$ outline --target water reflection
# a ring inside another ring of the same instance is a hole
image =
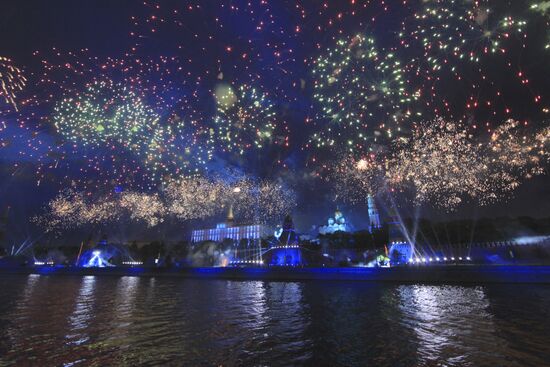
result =
[[[481,287],[373,284],[369,283],[325,282],[286,283],[282,282],[242,282],[130,277],[66,277],[30,276],[4,281],[0,277],[0,323],[0,365],[31,365],[39,359],[43,365],[166,365],[174,364],[197,365],[319,365],[342,366],[365,365],[389,366],[430,365],[462,366],[495,365],[503,366],[542,365],[546,364],[550,310],[550,288],[537,286],[487,286]]]
[[[29,318],[27,314],[28,306],[31,305],[35,305],[36,299],[33,295],[38,283],[40,279],[40,275],[32,274],[27,276],[25,282],[22,286],[23,290],[20,296],[15,303],[15,309],[12,317],[8,318],[8,321],[6,329],[6,335],[9,340],[10,346],[21,345],[25,342],[26,337],[22,330],[21,326],[25,325]],[[3,300],[6,298],[2,297],[0,298]]]
[[[27,280],[24,289],[23,293],[22,298],[18,303],[19,305],[23,305],[32,300],[32,298],[33,292],[41,276],[37,274],[31,274],[27,276]]]
[[[92,276],[83,276],[80,288],[73,313],[69,316],[69,334],[66,336],[67,344],[79,345],[85,343],[89,340],[89,336],[85,333],[90,321],[93,317],[94,293],[96,281],[96,277]]]
[[[266,327],[270,322],[270,316],[267,311],[268,307],[266,295],[266,283],[254,281],[256,282],[242,282],[238,283],[234,282],[226,282],[226,288],[227,294],[224,296],[229,300],[233,300],[238,304],[243,304],[243,309],[234,311],[244,314],[246,318],[246,322],[241,324],[240,320],[236,320],[234,327],[239,327],[245,325],[250,327],[250,331],[254,331],[255,339]]]
[[[114,313],[114,320],[117,322],[116,327],[125,329],[131,326],[132,318],[132,314],[135,308],[135,299],[138,293],[141,278],[125,276],[120,278],[117,285],[115,296]]]
[[[506,342],[500,338],[496,332],[493,317],[488,311],[489,303],[482,287],[438,286],[416,285],[398,287],[401,298],[401,310],[403,317],[403,322],[414,331],[418,345],[417,350],[419,359],[423,361],[445,361],[447,365],[454,365],[461,366],[467,364],[473,360],[483,360],[485,353],[496,353],[506,347]]]

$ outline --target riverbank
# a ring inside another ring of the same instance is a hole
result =
[[[422,283],[531,283],[550,284],[550,266],[534,266],[514,265],[498,266],[476,265],[463,265],[457,266],[396,267],[392,268],[282,268],[250,267],[242,268],[238,267],[170,268],[124,267],[102,268],[86,268],[51,266],[0,268],[0,274],[78,275],[116,276],[177,277],[212,279],[285,281],[322,280],[370,281],[381,282]]]

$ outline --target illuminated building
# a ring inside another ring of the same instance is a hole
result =
[[[278,241],[272,245],[265,255],[265,262],[271,266],[299,266],[304,265],[305,260],[303,256],[302,249],[299,243],[299,237],[296,232],[292,218],[288,214],[284,220],[284,221],[280,235],[276,237]]]
[[[213,241],[218,242],[227,239],[238,241],[242,239],[249,239],[253,240],[260,239],[266,235],[266,231],[263,225],[258,225],[227,226],[227,224],[225,223],[218,223],[215,228],[209,229],[192,230],[192,242],[196,243],[206,241]]]
[[[204,245],[202,242],[210,241],[217,242],[217,248],[223,247],[223,241],[228,240],[232,241],[231,250],[224,254],[224,259],[223,264],[234,266],[253,266],[262,264],[262,239],[270,235],[271,231],[266,225],[257,224],[235,225],[232,206],[230,205],[225,223],[218,223],[215,228],[207,229],[192,230],[191,243]]]
[[[324,266],[331,262],[323,255],[318,246],[312,246],[305,243],[300,243],[300,237],[296,230],[291,216],[287,214],[281,228],[275,236],[275,240],[271,242],[269,248],[263,253],[262,264],[269,266],[282,267]]]
[[[270,233],[269,229],[265,226],[260,224],[236,225],[234,224],[234,220],[232,207],[230,207],[227,217],[226,222],[217,224],[215,228],[194,230],[193,229],[191,239],[193,243],[197,243],[205,241],[212,241],[219,242],[225,239],[230,239],[235,241],[239,241],[243,239],[252,240],[258,240],[269,235]]]
[[[326,225],[320,226],[318,229],[319,234],[323,235],[330,234],[334,233],[338,231],[347,232],[352,232],[352,227],[347,222],[345,217],[339,209],[337,209],[334,214],[334,218],[329,218]],[[368,210],[369,222],[368,229],[371,233],[376,230],[380,229],[382,227],[380,219],[380,216],[373,197],[369,194],[367,199],[368,205]]]

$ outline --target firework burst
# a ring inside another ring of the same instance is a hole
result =
[[[224,152],[237,153],[241,155],[250,149],[262,149],[267,143],[273,139],[274,131],[277,124],[274,106],[269,100],[267,95],[252,87],[243,84],[235,94],[230,86],[222,94],[217,96],[217,113],[215,117],[212,132],[212,137],[214,141],[218,142]]]
[[[231,200],[234,204],[236,214],[245,220],[252,221],[255,223],[267,223],[271,224],[279,222],[296,207],[296,195],[294,191],[288,187],[280,183],[265,181],[256,181],[247,179],[237,182]]]
[[[54,175],[84,191],[107,191],[121,185],[130,190],[154,189],[174,178],[205,172],[207,163],[212,159],[212,150],[208,144],[209,132],[202,116],[191,103],[194,92],[177,59],[162,57],[155,59],[138,59],[132,60],[91,57],[86,50],[79,53],[62,54],[43,60],[41,73],[35,76],[37,83],[35,93],[25,100],[25,109],[21,115],[18,126],[23,131],[36,131],[28,138],[27,149],[21,150],[21,155],[38,160],[36,175],[39,183]]]
[[[549,154],[548,149],[550,144],[549,135],[550,129],[547,127],[535,132],[524,129],[519,121],[512,120],[508,120],[494,131],[487,146],[491,157],[491,164],[502,169],[510,172],[519,177],[528,179],[546,172],[545,167],[548,162]]]
[[[401,35],[414,42],[420,42],[425,52],[424,59],[428,64],[429,70],[436,71],[441,69],[447,64],[452,68],[456,67],[456,63],[448,61],[453,59],[455,62],[466,61],[477,63],[487,54],[506,54],[506,44],[510,37],[515,34],[521,37],[526,26],[526,22],[509,16],[498,18],[493,14],[490,1],[434,0],[428,0],[414,15],[414,21],[404,22],[404,29]],[[410,26],[412,30],[406,27]]]
[[[60,192],[53,200],[48,203],[45,214],[36,217],[35,221],[41,225],[49,232],[57,232],[86,226],[91,227],[108,225],[126,220],[138,223],[143,223],[150,227],[156,226],[162,222],[166,215],[166,207],[158,194],[152,194],[133,192],[125,192],[116,196],[106,195],[98,195],[91,197],[82,192],[70,189]]]
[[[352,156],[348,156],[338,162],[329,173],[329,179],[333,184],[336,196],[340,200],[353,204],[362,203],[366,202],[368,195],[376,196],[384,192],[387,186],[386,177],[387,168],[384,154],[378,154],[372,153],[357,159]]]
[[[325,54],[316,60],[313,70],[315,97],[323,112],[323,117],[331,121],[324,132],[313,134],[311,143],[317,147],[345,145],[349,151],[367,151],[370,143],[375,142],[383,135],[391,139],[400,130],[399,123],[410,115],[409,105],[417,99],[418,95],[411,92],[405,76],[404,66],[394,52],[379,52],[373,39],[360,34],[348,39],[340,39],[334,49],[327,49]]]
[[[167,206],[169,212],[181,220],[203,219],[218,214],[223,210],[227,194],[230,190],[225,183],[201,177],[189,177],[177,181],[173,181],[168,184],[165,190],[165,195],[169,204]]]
[[[523,179],[544,173],[544,163],[548,157],[548,134],[547,128],[535,133],[529,139],[518,130],[520,124],[516,121],[510,120],[501,125],[490,137],[489,141],[479,141],[461,124],[438,119],[427,123],[419,124],[410,139],[398,142],[396,151],[389,160],[387,178],[394,185],[413,185],[417,202],[430,202],[445,208],[454,208],[466,199],[472,199],[483,205],[501,200],[511,194],[521,183]]]

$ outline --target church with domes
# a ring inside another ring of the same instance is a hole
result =
[[[342,212],[337,208],[334,214],[334,217],[329,218],[326,225],[319,226],[318,229],[319,234],[322,235],[331,234],[339,231],[346,232],[352,232],[352,227],[346,220]],[[370,194],[367,198],[368,208],[369,224],[368,229],[371,233],[376,230],[380,229],[382,227],[380,219],[380,216],[373,197]]]
[[[346,220],[342,212],[337,208],[334,214],[334,218],[329,218],[326,225],[321,226],[318,228],[319,234],[323,235],[327,234],[331,234],[337,232],[337,231],[348,232],[350,231],[350,227],[346,222]]]

